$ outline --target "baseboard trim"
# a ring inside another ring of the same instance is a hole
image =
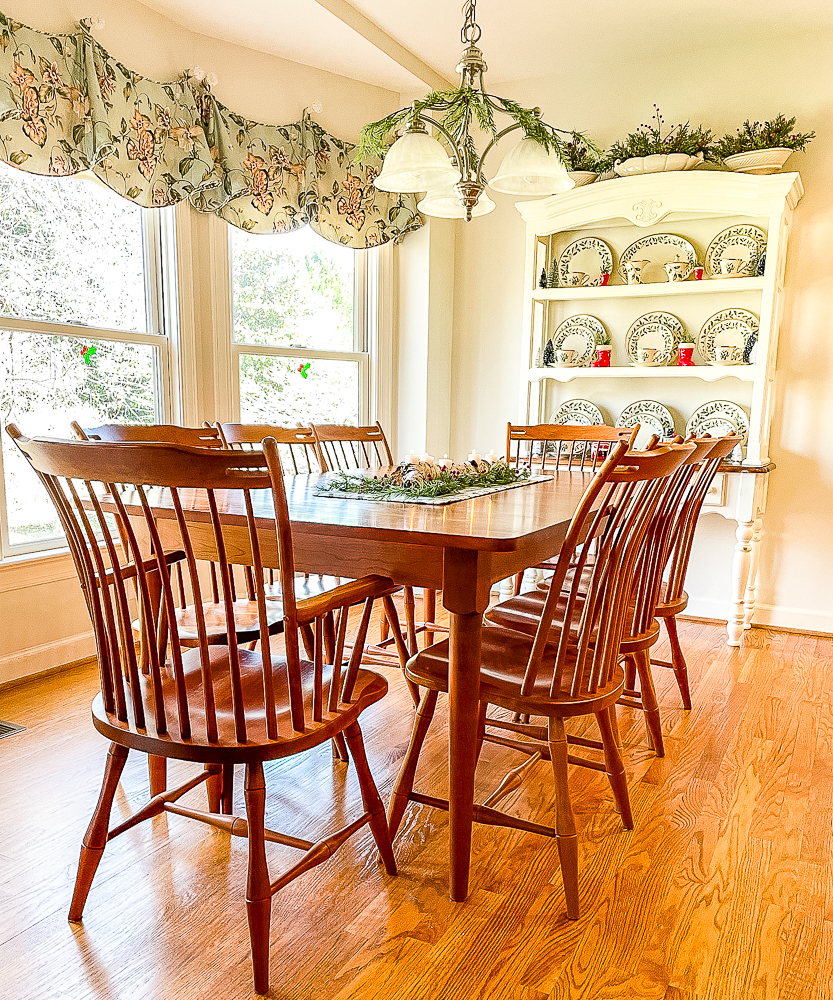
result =
[[[781,606],[757,604],[753,620],[754,625],[786,631],[807,634],[828,635],[833,634],[833,613]],[[723,623],[727,621],[730,609],[726,602],[706,599],[690,598],[686,612],[687,616],[701,620],[706,619],[715,620]]]
[[[10,682],[63,668],[90,657],[95,654],[94,636],[92,630],[34,646],[0,657],[0,686]]]

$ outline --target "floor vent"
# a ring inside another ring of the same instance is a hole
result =
[[[25,727],[0,720],[0,739],[14,734],[20,732],[25,731]]]

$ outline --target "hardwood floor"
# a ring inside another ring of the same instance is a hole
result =
[[[579,829],[582,917],[567,922],[555,843],[527,833],[476,826],[470,900],[452,904],[447,895],[446,815],[411,805],[395,845],[400,877],[388,879],[375,859],[369,831],[347,843],[333,859],[280,892],[273,901],[270,996],[290,1000],[544,1000],[557,998],[611,1000],[831,1000],[833,970],[833,640],[753,629],[739,651],[725,646],[721,628],[683,621],[680,635],[689,658],[694,709],[682,711],[672,672],[655,669],[668,756],[660,761],[648,750],[639,712],[619,709],[636,829],[623,832],[604,774],[573,768],[570,778]],[[0,691],[0,718],[25,725],[28,731],[0,741],[0,996],[5,1000],[233,1000],[253,997],[245,909],[245,842],[176,816],[166,815],[132,830],[108,846],[87,904],[83,927],[68,924],[67,914],[80,842],[98,792],[107,746],[89,722],[89,703],[98,681],[90,665]],[[319,817],[322,830],[360,803],[354,768],[333,762],[327,746],[302,758],[267,767],[267,823],[291,835]],[[386,802],[409,736],[413,706],[398,671],[384,668],[392,686],[389,696],[363,716],[368,758]],[[539,763],[501,807],[546,823],[553,822],[549,764]],[[444,705],[428,737],[418,776],[418,789],[442,796],[446,783]],[[114,820],[128,814],[147,794],[146,760],[132,754],[117,797]],[[478,771],[478,795],[485,798],[520,755],[487,744]],[[269,859],[280,865],[294,852],[269,844]],[[188,793],[201,804],[204,791]]]

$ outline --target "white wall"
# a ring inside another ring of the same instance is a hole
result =
[[[1,11],[36,29],[54,32],[72,32],[78,19],[93,15],[105,18],[105,27],[94,34],[114,56],[136,71],[156,80],[172,80],[195,63],[217,74],[219,81],[214,89],[218,99],[246,117],[280,125],[298,119],[304,108],[320,100],[324,111],[316,116],[323,127],[342,138],[354,139],[363,124],[381,117],[397,105],[398,96],[388,91],[190,32],[147,9],[135,0],[97,0],[92,7],[88,0],[2,0]],[[89,620],[71,560],[67,554],[42,559],[21,558],[0,563],[0,684],[89,655],[94,651]],[[192,323],[204,333],[212,322],[211,261],[206,250],[208,229],[218,221],[190,212],[194,267],[191,310]],[[200,404],[207,408],[198,418],[214,418],[214,376],[210,346],[200,355],[205,369],[197,380]]]
[[[497,91],[530,106],[539,105],[550,124],[589,131],[601,144],[608,144],[649,119],[657,102],[667,122],[704,123],[723,135],[747,119],[764,120],[782,112],[797,115],[799,129],[819,133],[805,154],[794,154],[787,167],[801,173],[806,193],[795,213],[786,274],[785,306],[779,346],[777,398],[770,452],[779,469],[771,476],[758,590],[758,622],[833,632],[833,592],[827,583],[833,560],[833,448],[823,442],[833,424],[833,361],[830,350],[833,314],[833,77],[830,73],[833,32],[792,37],[787,31],[766,41],[729,47],[716,40],[714,47],[688,52],[669,49],[665,59],[634,65],[623,48],[619,64],[593,64],[592,53],[581,53],[581,66],[566,53],[555,53],[553,63],[565,66],[565,72],[500,86]],[[507,198],[501,198],[496,212],[459,229],[456,248],[452,418],[452,453],[463,454],[475,443],[482,448],[504,440],[506,419],[519,417],[518,393],[523,283],[524,225]],[[703,613],[726,618],[734,524],[710,515],[701,524],[689,580],[692,603]]]

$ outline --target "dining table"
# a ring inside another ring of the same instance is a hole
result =
[[[440,591],[449,620],[449,725],[448,729],[450,897],[459,902],[468,896],[475,770],[477,762],[481,629],[493,585],[556,554],[592,473],[556,469],[548,479],[481,496],[440,505],[334,497],[315,493],[321,475],[298,475],[285,477],[296,571],[353,578],[376,573],[401,584]],[[243,493],[232,489],[215,493],[228,561],[244,564],[250,561]],[[183,489],[179,492],[197,558],[211,559],[216,549],[204,498]],[[278,566],[273,502],[269,490],[251,492],[263,566]],[[179,532],[171,506],[162,495],[149,498],[162,545],[176,547]]]

